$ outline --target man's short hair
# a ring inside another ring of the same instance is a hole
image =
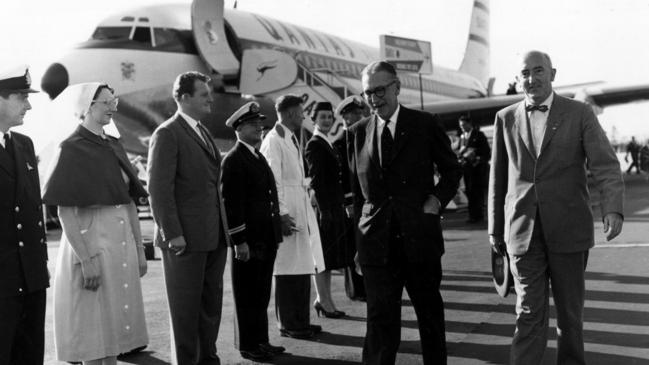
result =
[[[397,79],[397,74],[396,70],[393,65],[386,61],[382,60],[379,61],[375,61],[367,65],[362,71],[361,75],[370,75],[381,71],[386,72],[392,75]]]
[[[206,75],[196,71],[191,71],[180,74],[176,79],[173,86],[173,98],[177,101],[181,100],[182,95],[186,94],[193,95],[195,91],[194,86],[196,80],[208,83],[211,79]]]
[[[13,90],[0,90],[0,97],[2,97],[4,99],[8,99],[10,95],[16,93],[16,94],[20,92],[18,92]]]
[[[303,104],[303,99],[297,95],[291,94],[286,94],[288,95],[283,95],[279,97],[276,101],[275,106],[276,112],[281,113],[285,112],[289,109]]]
[[[469,123],[472,124],[473,124],[473,123],[470,117],[466,115],[461,115],[458,120],[460,121],[464,121]]]

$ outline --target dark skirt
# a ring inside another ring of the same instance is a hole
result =
[[[353,259],[356,249],[353,242],[348,241],[348,232],[349,228],[345,210],[342,205],[337,208],[317,211],[317,215],[326,270],[331,270],[344,268],[353,264]]]

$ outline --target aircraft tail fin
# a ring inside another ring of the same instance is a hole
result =
[[[490,72],[490,31],[489,0],[474,0],[469,31],[468,40],[463,60],[458,71],[465,73],[474,77],[478,80],[486,87],[489,82]]]

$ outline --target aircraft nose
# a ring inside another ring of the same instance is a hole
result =
[[[58,63],[54,63],[48,67],[43,76],[41,82],[41,89],[47,93],[51,100],[55,98],[68,86],[69,82],[69,75],[66,69],[62,64]]]

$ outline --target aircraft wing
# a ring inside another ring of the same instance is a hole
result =
[[[481,125],[492,125],[496,112],[507,106],[522,100],[523,94],[499,95],[481,98],[454,100],[447,100],[424,104],[424,110],[434,114],[438,114],[447,130],[454,130],[458,128],[457,120],[460,116],[466,114]],[[579,89],[570,88],[566,89],[559,87],[554,90],[563,96],[577,99],[591,104],[597,113],[604,107],[638,101],[649,100],[649,84],[627,86],[609,86],[603,85],[591,86]],[[414,104],[408,106],[415,109],[420,109],[421,105]]]
[[[608,106],[645,100],[649,100],[649,84],[640,84],[642,85],[620,86],[605,86],[607,85],[586,88],[576,93],[575,98],[585,101],[603,108]]]

